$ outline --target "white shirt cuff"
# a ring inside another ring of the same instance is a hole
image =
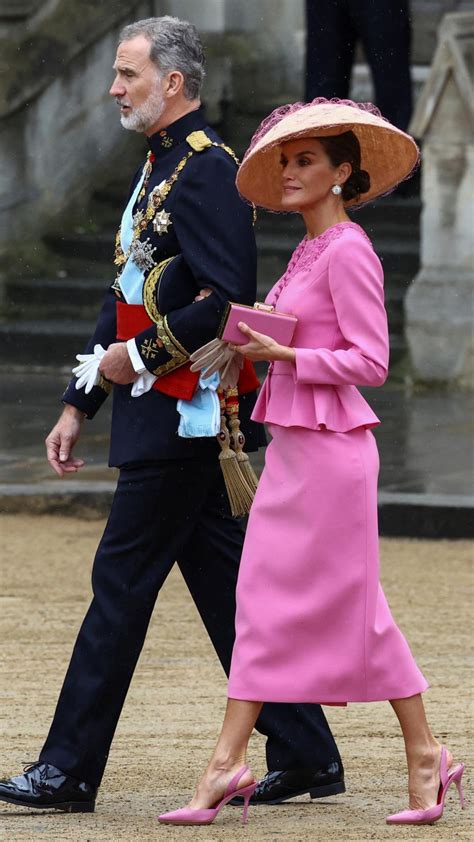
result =
[[[126,342],[127,348],[132,365],[136,373],[140,374],[147,371],[146,366],[144,365],[137,348],[134,338],[131,338]]]

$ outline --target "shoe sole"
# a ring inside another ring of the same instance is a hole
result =
[[[84,802],[67,802],[51,804],[41,804],[22,801],[2,795],[0,797],[0,801],[12,804],[18,807],[32,808],[44,810],[53,809],[71,813],[93,813],[95,810],[95,802],[90,803]]]
[[[306,788],[279,798],[270,800],[258,800],[254,801],[250,800],[250,806],[256,806],[277,805],[302,795],[309,794],[312,800],[318,799],[345,793],[346,789],[344,782],[340,782],[310,789]],[[243,800],[233,800],[228,803],[232,806],[242,806]]]

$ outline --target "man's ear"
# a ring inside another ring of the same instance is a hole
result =
[[[179,71],[173,70],[166,76],[164,90],[164,95],[170,97],[175,96],[181,92],[182,92],[184,85],[184,78],[183,74]]]

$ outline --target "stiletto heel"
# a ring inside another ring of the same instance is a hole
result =
[[[250,800],[256,788],[256,784],[252,785],[248,788],[248,793],[244,799],[244,804],[242,816],[242,824],[247,824],[248,807],[249,809]]]
[[[390,815],[386,819],[387,824],[432,824],[440,819],[443,814],[446,794],[451,784],[454,782],[458,790],[461,806],[463,809],[465,803],[463,790],[461,782],[465,767],[463,763],[458,764],[454,769],[447,769],[447,754],[446,749],[442,746],[441,751],[439,776],[440,774],[440,782],[437,800],[435,805],[425,810],[406,810],[399,813]]]
[[[242,817],[242,823],[246,824],[248,810],[250,799],[256,788],[257,784],[256,780],[242,788],[237,788],[238,783],[249,767],[244,765],[233,777],[229,783],[225,791],[224,796],[213,808],[195,809],[187,807],[166,813],[162,814],[158,817],[159,822],[168,824],[179,825],[207,825],[212,823],[221,809],[236,795],[244,797],[244,807]]]
[[[460,764],[457,768],[462,770],[456,778],[453,773],[453,779],[457,788],[459,796],[461,806],[461,810],[465,808],[465,798],[462,783],[462,777],[464,770],[464,764]]]

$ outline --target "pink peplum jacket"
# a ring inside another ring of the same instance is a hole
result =
[[[296,315],[298,320],[292,344],[296,352],[295,363],[277,361],[271,363],[252,416],[254,420],[287,427],[296,426],[317,430],[344,432],[360,427],[371,428],[381,423],[358,390],[356,386],[381,386],[387,377],[389,350],[387,319],[384,303],[382,267],[369,239],[361,227],[351,221],[335,225],[316,238],[303,240],[296,249],[283,276],[270,292],[265,301],[275,305],[278,310]]]

